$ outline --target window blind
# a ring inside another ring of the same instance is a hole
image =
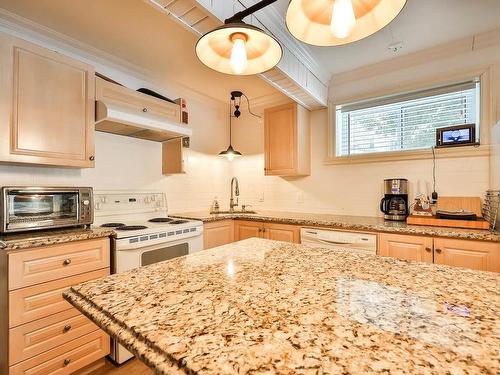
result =
[[[426,90],[370,100],[339,106],[336,110],[336,155],[340,156],[384,152],[410,150],[428,148],[435,145],[436,133],[437,128],[470,123],[475,123],[477,131],[479,127],[479,82],[475,80]]]

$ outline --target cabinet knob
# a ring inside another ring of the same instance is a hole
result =
[[[95,159],[95,155],[94,157],[93,155],[89,157],[90,162],[91,161],[94,161]]]
[[[71,264],[71,259],[65,259],[63,262],[63,266],[67,266]]]
[[[65,333],[69,331],[70,329],[71,331],[72,326],[68,324],[69,325],[65,325],[63,328],[63,332]]]
[[[441,253],[443,251],[441,249],[437,248],[434,250],[438,253]]]
[[[65,360],[64,358],[63,364],[64,366],[68,366],[70,364],[71,360],[72,359],[67,358]]]
[[[429,247],[427,247],[424,249],[428,252],[431,252],[433,250]]]
[[[145,106],[142,110],[142,112],[147,112],[148,110]]]

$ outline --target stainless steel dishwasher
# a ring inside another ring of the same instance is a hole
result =
[[[301,244],[311,246],[331,248],[339,248],[376,255],[377,245],[377,239],[376,234],[370,234],[323,229],[313,228],[301,228]]]

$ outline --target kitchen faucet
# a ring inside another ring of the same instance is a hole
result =
[[[238,180],[236,177],[233,177],[231,181],[231,188],[230,207],[230,211],[231,213],[234,212],[234,207],[238,206],[239,187]],[[234,203],[234,196],[236,196],[236,203]],[[235,189],[233,188],[234,182],[235,184]],[[233,190],[235,194],[233,196]]]

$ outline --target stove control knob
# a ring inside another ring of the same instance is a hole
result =
[[[145,204],[149,203],[150,199],[149,197],[145,197],[144,199],[144,203],[147,203]]]
[[[101,206],[102,205],[98,202],[96,202],[95,205],[95,210],[100,210]]]
[[[100,200],[102,203],[106,203],[107,201],[107,197],[106,196],[102,196],[101,195]]]
[[[156,196],[154,195],[151,196],[151,201],[156,201]]]

